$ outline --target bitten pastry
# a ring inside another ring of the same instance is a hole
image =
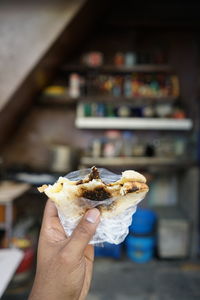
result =
[[[130,207],[138,204],[145,196],[149,189],[146,183],[145,177],[141,174],[135,171],[131,170],[124,171],[120,179],[111,183],[107,183],[103,182],[96,167],[92,167],[90,172],[84,179],[76,181],[72,181],[64,177],[60,177],[57,182],[52,185],[44,185],[38,188],[39,192],[44,192],[56,205],[65,217],[75,219],[79,218],[90,208],[95,206],[100,210],[102,218],[111,218],[121,213]]]

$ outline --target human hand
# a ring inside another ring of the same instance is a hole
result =
[[[76,299],[81,300],[86,298],[90,285],[92,273],[94,256],[94,250],[93,246],[88,244],[95,232],[100,220],[100,213],[98,209],[94,208],[88,211],[82,219],[70,237],[67,237],[59,220],[56,207],[51,200],[48,200],[46,205],[39,239],[37,263],[36,275],[32,290],[28,300],[74,300]]]

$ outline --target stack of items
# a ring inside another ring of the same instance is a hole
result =
[[[132,260],[135,262],[142,263],[146,262],[152,259],[154,255],[156,242],[155,231],[156,220],[156,216],[154,212],[149,210],[140,209],[139,208],[133,216],[132,223],[132,224],[129,229],[129,235],[126,239],[126,246],[127,256]]]
[[[78,106],[78,117],[108,117],[131,118],[160,118],[168,118],[183,119],[187,117],[182,107],[177,103],[167,102],[169,103],[160,103],[138,104],[137,105],[133,102],[127,103],[119,103],[121,104],[111,102],[105,103],[97,102],[99,103],[91,102],[89,103],[85,102],[81,102]]]
[[[182,158],[186,157],[189,150],[189,145],[188,141],[184,136],[178,135],[156,135],[158,136],[148,135],[148,136],[136,134],[130,131],[107,130],[103,136],[92,140],[85,152],[85,155],[91,157],[164,157],[173,158],[177,157]]]
[[[165,51],[159,50],[161,49],[156,49],[156,50],[149,52],[151,51],[146,52],[142,51],[137,51],[119,52],[121,51],[116,52],[112,58],[112,64],[115,66],[119,67],[123,66],[128,67],[132,67],[137,64],[163,64],[167,63],[166,55]],[[81,63],[89,67],[97,68],[103,65],[108,59],[106,59],[104,54],[100,51],[93,51],[91,52],[85,53],[81,58]]]
[[[118,97],[125,97],[129,98],[138,97],[159,98],[170,97],[179,97],[179,83],[177,75],[146,73],[134,73],[130,75],[111,75],[101,74],[88,76],[88,78],[81,76],[77,73],[72,73],[69,78],[69,96],[73,98],[77,98],[81,96],[89,96],[100,95]]]
[[[137,64],[165,64],[167,61],[166,56],[164,52],[159,50],[155,50],[157,51],[150,52],[134,51],[130,51],[125,53],[121,52],[117,52],[114,56],[113,63],[117,66],[122,66],[131,67]]]

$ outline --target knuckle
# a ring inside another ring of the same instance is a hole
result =
[[[64,264],[69,264],[72,260],[71,256],[65,251],[61,251],[60,255],[59,255],[61,263]]]
[[[60,259],[59,263],[60,262],[59,266],[62,266],[67,267],[69,273],[74,270],[79,262],[77,259],[77,257],[73,255],[73,254],[66,251],[62,251],[60,255]]]

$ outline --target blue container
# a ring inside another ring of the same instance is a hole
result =
[[[149,234],[153,232],[156,221],[157,218],[155,213],[153,211],[145,209],[137,209],[136,213],[133,215],[132,219],[132,223],[129,229],[130,232],[136,234]]]
[[[121,244],[117,245],[108,243],[104,243],[103,246],[104,247],[95,246],[95,256],[98,257],[109,257],[113,258],[118,259],[121,257]]]
[[[153,237],[137,237],[129,235],[126,239],[125,243],[126,247],[126,252],[128,257],[133,261],[139,263],[144,263],[149,261],[153,258],[154,254],[155,244],[155,238]]]

